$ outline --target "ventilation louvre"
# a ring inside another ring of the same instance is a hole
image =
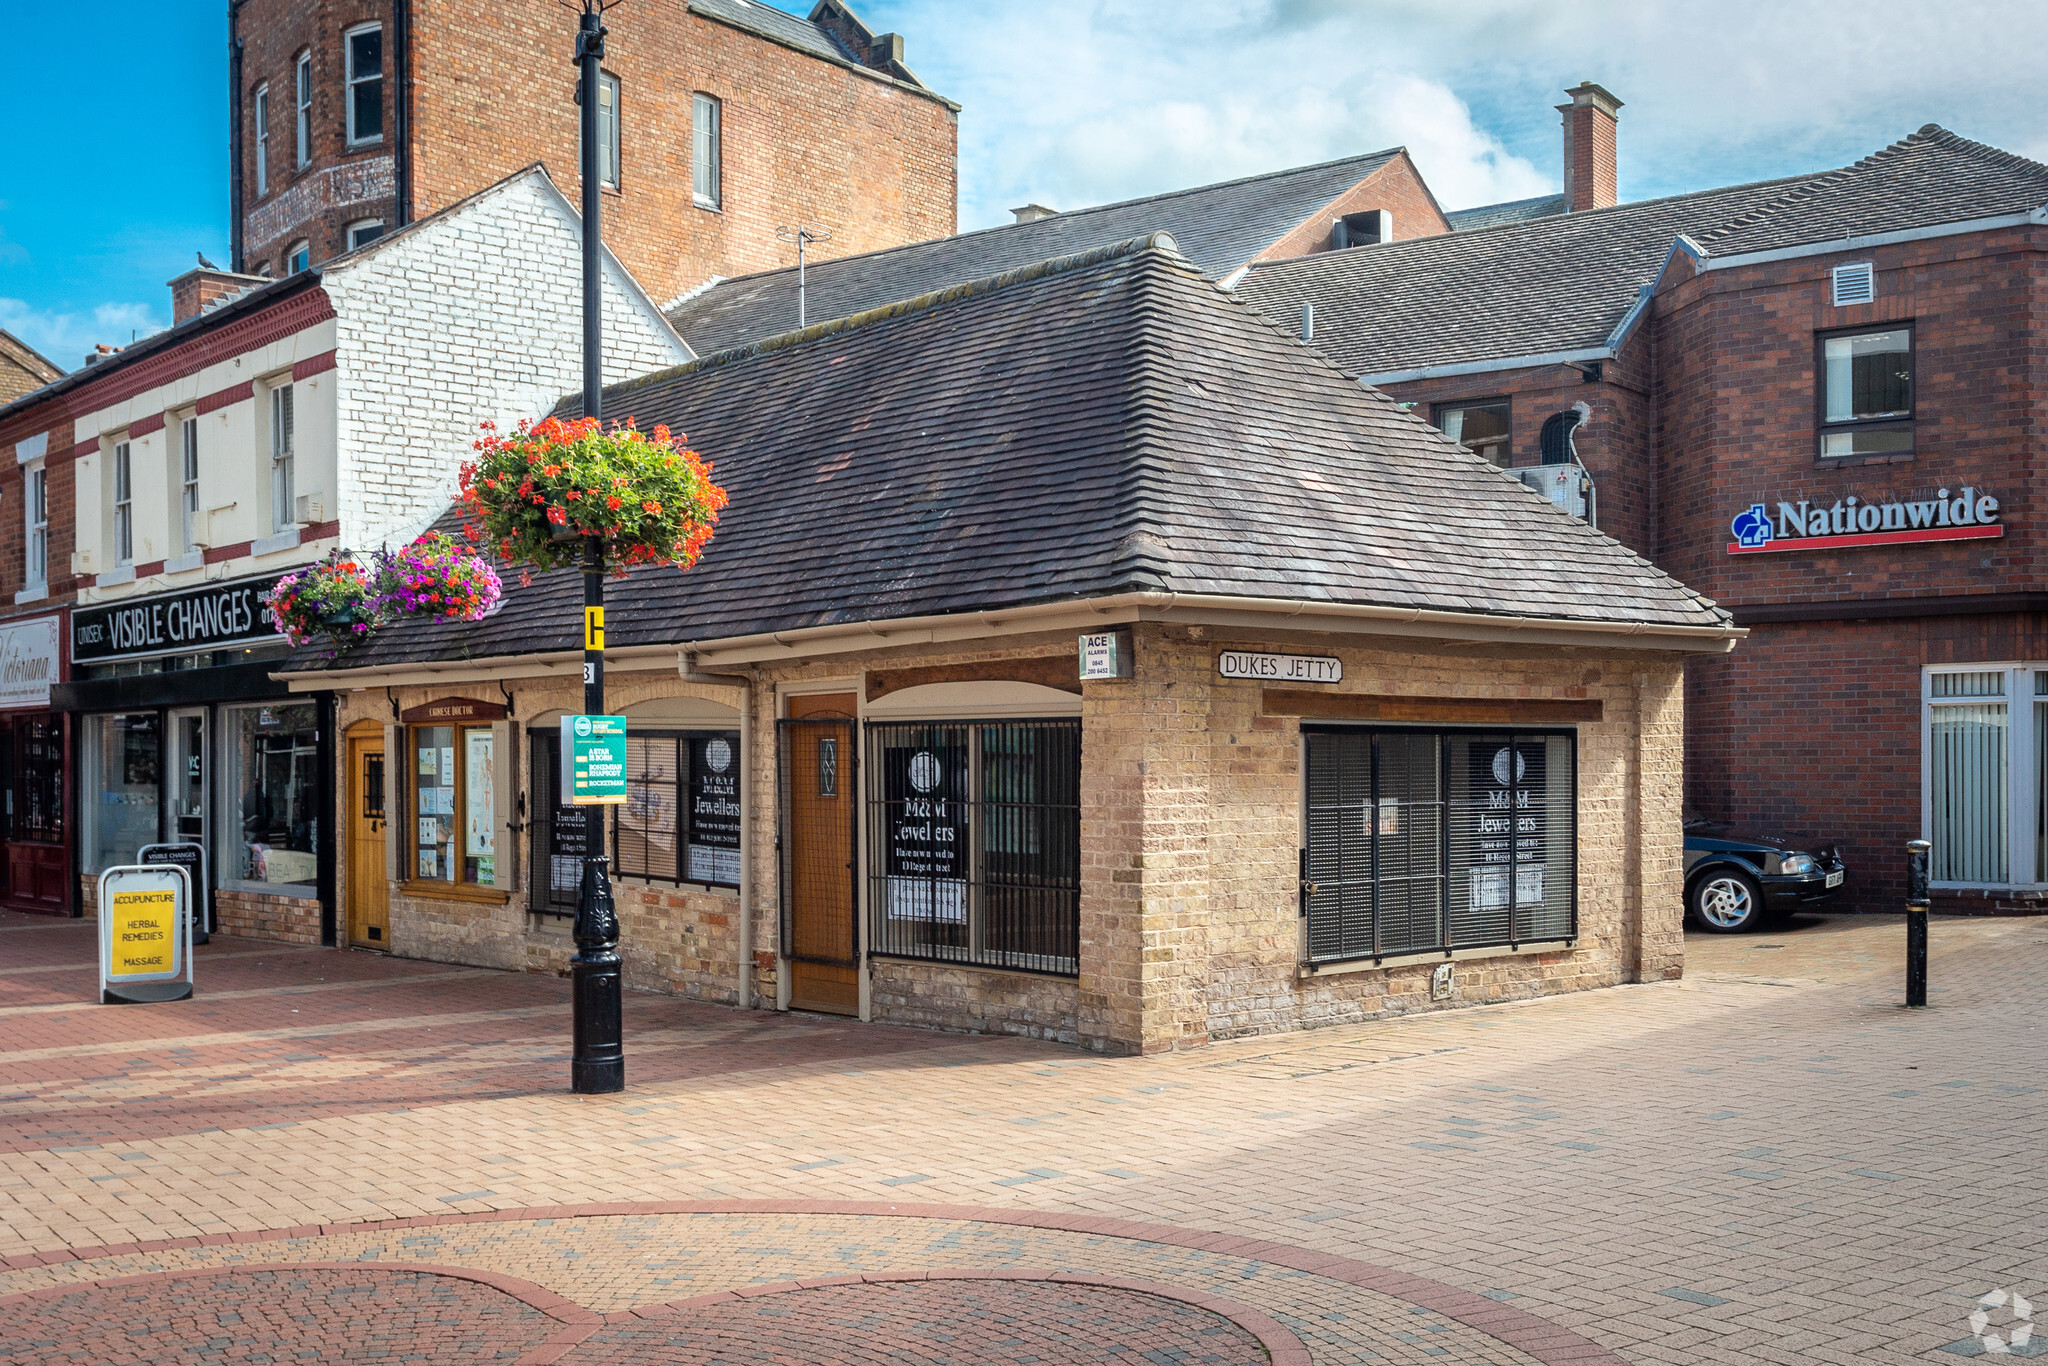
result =
[[[1865,304],[1872,302],[1875,296],[1874,266],[1868,262],[1835,267],[1831,272],[1832,304],[1837,307]]]

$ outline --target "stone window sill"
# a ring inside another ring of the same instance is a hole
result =
[[[20,591],[14,595],[14,603],[21,604],[47,600],[49,596],[49,590],[47,584],[40,584]]]
[[[399,883],[399,892],[412,898],[462,901],[484,905],[504,905],[510,900],[509,892],[463,884],[413,880]]]
[[[318,898],[318,889],[310,885],[224,880],[216,890],[251,895],[313,900]]]

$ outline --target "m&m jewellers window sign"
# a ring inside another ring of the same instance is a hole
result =
[[[1850,496],[1827,506],[1808,501],[1778,502],[1774,519],[1763,502],[1754,504],[1733,519],[1728,554],[1837,549],[2002,537],[1999,500],[1966,485],[1956,492],[1941,487],[1931,499],[1872,503]]]

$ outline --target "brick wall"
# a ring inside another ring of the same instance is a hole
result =
[[[321,903],[317,898],[282,896],[220,889],[215,895],[215,910],[220,934],[301,944],[318,945],[321,941]]]
[[[1262,261],[1285,260],[1329,249],[1331,221],[1346,214],[1381,208],[1391,212],[1395,241],[1449,232],[1449,225],[1431,192],[1404,151],[1323,209],[1313,214],[1254,259]]]
[[[622,185],[606,195],[607,240],[657,299],[665,300],[715,275],[729,276],[790,264],[774,232],[778,225],[822,221],[834,234],[814,255],[842,255],[952,234],[957,225],[956,120],[948,103],[876,70],[828,61],[690,12],[680,5],[630,5],[610,15],[606,69],[623,83]],[[266,263],[280,273],[290,243],[307,238],[316,264],[344,250],[346,223],[363,217],[398,220],[398,62],[390,0],[244,0],[238,11],[243,44],[245,270]],[[543,162],[573,200],[578,194],[573,14],[548,0],[415,0],[411,5],[411,216],[424,217],[531,163]],[[385,137],[375,148],[349,149],[344,134],[342,32],[371,18],[386,24]],[[693,95],[701,91],[723,100],[723,204],[717,211],[695,207],[691,184]],[[303,172],[290,165],[292,61],[307,48],[315,55],[315,158]],[[272,92],[271,190],[260,198],[254,191],[253,90],[266,79]]]

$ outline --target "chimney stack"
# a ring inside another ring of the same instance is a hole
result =
[[[174,326],[199,315],[218,303],[234,297],[250,289],[269,283],[264,277],[239,274],[202,265],[175,278],[167,283],[172,292]]]
[[[1587,81],[1566,91],[1573,102],[1558,106],[1563,118],[1563,183],[1568,212],[1610,207],[1617,202],[1616,148],[1617,144],[1617,114],[1623,103],[1599,85]]]
[[[1015,223],[1021,224],[1055,216],[1058,211],[1036,203],[1029,204],[1011,209]]]

